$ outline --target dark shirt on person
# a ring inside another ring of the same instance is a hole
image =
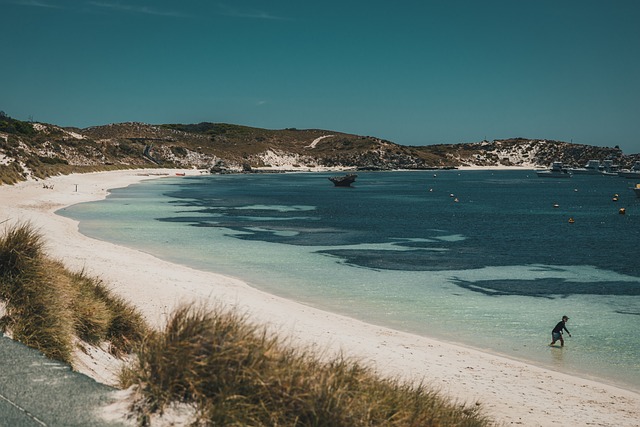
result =
[[[566,327],[565,324],[565,322],[561,321],[554,327],[554,328],[552,332],[555,333],[561,333],[563,329],[568,333],[570,333]]]

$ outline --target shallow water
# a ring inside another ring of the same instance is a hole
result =
[[[265,291],[381,325],[456,342],[587,377],[594,377],[640,390],[640,266],[638,262],[640,230],[640,201],[629,188],[632,183],[618,177],[578,176],[568,179],[539,178],[531,171],[360,172],[354,188],[335,188],[327,179],[331,174],[223,175],[154,180],[113,191],[107,200],[76,205],[58,213],[79,220],[81,233],[146,251],[175,262],[238,277]],[[565,313],[571,318],[567,325],[572,334],[564,349],[548,347],[551,329]],[[627,215],[618,214],[623,206]]]

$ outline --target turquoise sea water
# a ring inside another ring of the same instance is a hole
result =
[[[539,178],[531,171],[443,171],[435,172],[361,172],[353,188],[335,188],[322,173],[201,176],[152,180],[114,191],[106,200],[72,206],[58,213],[79,220],[82,234],[139,249],[171,261],[237,277],[262,290],[373,323],[468,345],[551,368],[640,390],[640,201],[629,188],[634,183],[617,177],[577,176],[570,179]],[[571,318],[567,325],[572,334],[563,349],[548,347],[551,329],[565,313]]]

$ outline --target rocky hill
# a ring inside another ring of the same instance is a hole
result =
[[[154,125],[139,123],[120,123],[83,129],[65,128],[50,124],[26,122],[13,119],[0,111],[0,182],[10,183],[29,178],[42,178],[56,174],[120,168],[160,167],[198,168],[216,172],[279,170],[366,169],[372,170],[453,168],[464,166],[520,166],[529,168],[547,166],[553,161],[560,160],[570,166],[582,166],[590,159],[613,159],[622,166],[629,166],[640,157],[625,155],[617,148],[588,146],[555,141],[520,138],[448,145],[404,146],[370,136],[362,136],[318,129],[294,129],[272,130],[222,123],[172,124]]]

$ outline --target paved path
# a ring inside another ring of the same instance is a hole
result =
[[[0,427],[82,427],[123,426],[124,424],[104,421],[97,413],[103,407],[113,402],[114,389],[99,383],[84,375],[73,371],[67,365],[47,359],[39,352],[0,335]]]

